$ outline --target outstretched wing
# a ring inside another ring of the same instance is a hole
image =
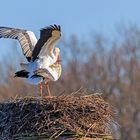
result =
[[[36,43],[37,43],[37,40],[33,32],[31,31],[24,30],[15,28],[4,27],[0,27],[0,38],[6,38],[17,39],[19,42],[21,46],[23,53],[27,59],[29,61],[30,61],[32,54],[32,52]]]
[[[43,28],[40,30],[40,38],[35,46],[35,48],[34,48],[32,56],[33,60],[34,61],[37,57],[45,55],[51,51],[52,48],[53,50],[56,43],[59,39],[61,36],[61,27],[58,25],[50,25],[50,26]]]

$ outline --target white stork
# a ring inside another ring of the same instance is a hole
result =
[[[61,74],[61,67],[59,58],[60,56],[60,52],[59,48],[55,48],[56,42],[60,39],[61,35],[61,29],[59,25],[51,25],[49,26],[41,29],[40,32],[40,37],[38,41],[35,35],[32,31],[29,31],[21,29],[5,27],[0,27],[0,38],[6,38],[17,39],[19,42],[22,49],[24,55],[27,59],[28,63],[27,64],[21,63],[21,66],[23,69],[15,73],[15,77],[19,77],[26,78],[28,83],[38,85],[36,84],[40,84],[40,93],[42,97],[42,82],[46,83],[46,88],[50,96],[51,96],[48,83],[50,81],[54,81],[58,80]]]

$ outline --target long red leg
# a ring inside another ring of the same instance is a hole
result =
[[[42,97],[43,96],[42,92],[43,86],[42,85],[42,81],[40,84],[40,96]]]
[[[49,96],[52,96],[50,90],[49,85],[50,84],[46,83],[46,89],[47,91]]]

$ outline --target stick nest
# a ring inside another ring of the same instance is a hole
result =
[[[113,113],[110,105],[99,96],[95,95],[79,96],[68,95],[70,96],[58,96],[39,98],[26,97],[24,98],[19,98],[2,103],[0,103],[0,139],[10,139],[18,137],[35,135],[38,136],[44,135],[48,137],[59,135],[71,133],[71,134],[88,136],[92,137],[96,135],[102,135],[110,133],[110,125],[113,121]]]

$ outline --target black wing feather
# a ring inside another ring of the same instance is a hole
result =
[[[17,39],[21,45],[21,46],[23,53],[27,59],[29,62],[30,60],[31,55],[32,57],[32,50],[34,46],[33,45],[29,35],[27,32],[27,30],[20,29],[7,27],[0,27],[0,38],[6,38]]]
[[[60,25],[58,25],[58,26],[54,24],[55,25],[51,25],[41,29],[40,32],[40,38],[35,46],[34,50],[33,51],[32,56],[33,60],[32,58],[33,61],[38,58],[39,52],[40,54],[41,49],[43,46],[48,40],[52,35],[52,31],[57,30],[57,31],[61,31]]]

